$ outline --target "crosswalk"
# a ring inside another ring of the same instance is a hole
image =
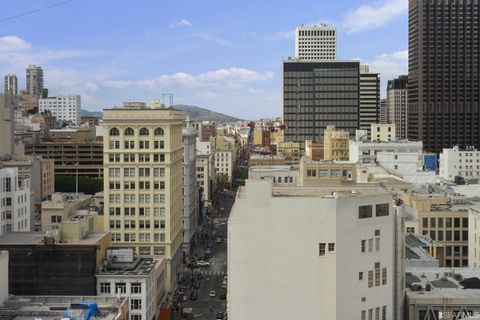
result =
[[[204,275],[226,275],[226,271],[213,271],[203,270],[195,271],[195,272]],[[190,269],[188,268],[184,268],[183,271],[186,272],[190,272]]]

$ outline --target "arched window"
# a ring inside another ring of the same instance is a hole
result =
[[[110,129],[110,136],[119,136],[120,133],[119,132],[118,128],[114,128],[116,127]]]
[[[149,130],[146,128],[141,128],[139,134],[142,136],[148,136],[149,134]]]
[[[164,134],[164,130],[161,128],[156,128],[154,132],[155,136],[163,136]]]
[[[132,136],[134,135],[134,131],[133,129],[129,127],[130,128],[126,128],[124,134],[126,136]]]

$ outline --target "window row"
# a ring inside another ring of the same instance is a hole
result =
[[[150,149],[150,141],[144,140],[142,140],[138,142],[138,148],[141,149]],[[153,143],[153,148],[156,149],[164,149],[165,145],[164,141],[156,140]],[[120,149],[120,141],[116,140],[114,141],[109,141],[109,149]],[[124,141],[124,149],[135,149],[135,141]]]
[[[359,206],[358,215],[359,219],[370,218],[374,217],[373,216],[373,206],[371,205],[362,205],[364,206]],[[375,207],[375,216],[377,217],[388,216],[389,214],[389,210],[390,206],[387,202],[383,204],[376,204]]]
[[[136,208],[134,207],[125,207],[124,210],[124,215],[127,216],[135,216],[136,214]],[[119,207],[110,207],[109,212],[110,216],[121,216],[121,208]],[[140,207],[138,212],[140,217],[141,216],[149,216],[150,214],[150,208],[148,207]],[[165,214],[165,208],[163,207],[157,207],[153,209],[154,215],[155,216],[161,216]]]
[[[368,309],[368,319],[367,318],[367,310],[362,310],[361,313],[361,320],[385,320],[387,319],[387,306],[382,306],[380,311],[380,307],[376,307],[375,310],[372,308]]]
[[[327,251],[326,250],[328,247],[328,252],[335,252],[335,243],[319,243],[319,256],[325,256]]]
[[[134,136],[136,131],[132,128],[129,127],[124,130],[124,135],[127,136]],[[118,128],[114,127],[115,128],[111,128],[109,132],[110,136],[120,136],[120,131]],[[139,131],[139,135],[142,136],[146,136],[150,135],[150,132],[148,128],[142,127]],[[154,129],[154,135],[157,136],[163,136],[164,134],[164,130],[159,127]]]

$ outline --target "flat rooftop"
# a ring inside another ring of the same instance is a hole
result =
[[[42,202],[42,208],[45,209],[61,209],[71,207],[88,200],[93,200],[93,196],[79,193],[81,194],[76,195],[73,193],[56,193],[53,195],[58,196],[56,195],[61,196],[65,195],[69,198],[64,201],[60,200],[60,201],[47,200]],[[54,198],[52,195],[52,199]]]
[[[149,275],[158,263],[161,261],[157,259],[135,256],[133,262],[118,262],[112,261],[107,264],[107,266],[98,271],[96,275],[99,276],[112,276],[110,275],[120,276],[145,275],[145,276]]]
[[[406,293],[408,298],[413,299],[417,298],[428,299],[471,299],[477,303],[480,301],[480,270],[472,268],[407,268],[406,273]],[[410,287],[411,284],[420,284],[423,290],[417,291],[413,291]],[[431,291],[426,291],[426,284],[431,284]]]
[[[100,310],[100,316],[94,318],[100,320],[110,320],[121,319],[125,317],[125,313],[128,309],[128,298],[123,298],[118,301],[116,297],[84,296],[11,296],[5,302],[4,307],[0,308],[0,319],[5,320],[30,320],[38,318],[44,320],[57,320],[64,319],[64,315],[65,311],[72,302],[95,302]]]
[[[10,232],[0,237],[0,245],[44,245],[45,232]],[[82,239],[78,240],[69,240],[66,242],[56,242],[55,245],[65,246],[72,245],[95,245],[108,234],[108,232],[96,231],[88,233],[86,237]]]

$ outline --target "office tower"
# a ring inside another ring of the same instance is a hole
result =
[[[35,96],[41,97],[43,92],[43,70],[41,67],[33,65],[29,65],[27,69],[26,70],[26,90],[28,94],[37,95]]]
[[[302,25],[296,28],[295,35],[295,58],[302,60],[316,61],[329,60],[336,60],[336,28],[325,24],[320,25],[306,26]]]
[[[318,140],[323,136],[323,132],[327,125],[332,124],[339,130],[348,131],[350,135],[354,135],[359,126],[359,112],[360,88],[359,62],[349,61],[336,61],[306,62],[286,59],[283,63],[283,117],[286,128],[284,135],[284,142],[300,142],[302,150],[306,140]]]
[[[41,98],[45,99],[48,98],[48,88],[43,88],[42,91]]]
[[[366,130],[370,134],[370,128],[371,124],[379,123],[380,105],[380,77],[378,73],[370,73],[368,65],[361,65],[360,68],[360,130]]]
[[[479,48],[479,38],[480,8],[478,0],[409,0],[409,64],[408,87],[408,136],[410,140],[423,140],[425,149],[430,152],[439,152],[444,148],[450,148],[457,144],[461,148],[480,145],[480,103],[479,99],[480,89],[479,77],[480,71]]]
[[[387,100],[385,99],[381,99],[380,104],[379,119],[379,121],[381,124],[385,124],[389,122],[388,121]]]
[[[0,95],[0,152],[0,156],[8,154],[10,155],[13,154],[14,138],[14,111],[16,107],[17,103],[17,99],[11,96],[7,95]]]
[[[196,169],[196,140],[198,133],[195,128],[191,127],[182,127],[183,157],[183,222],[184,230],[183,249],[184,253],[190,255],[195,245],[196,233],[197,225],[199,224],[198,205],[198,194]]]
[[[51,97],[44,99],[42,98],[38,100],[39,109],[39,113],[46,111],[50,111],[52,116],[56,117],[57,121],[61,121],[70,122],[75,125],[80,125],[81,95],[66,95],[62,96]]]
[[[104,137],[104,199],[105,227],[111,234],[113,246],[133,248],[140,255],[164,255],[167,260],[167,291],[172,290],[179,262],[181,262],[183,242],[182,159],[182,129],[185,113],[174,109],[151,109],[144,106],[124,104],[122,108],[105,109],[103,113]]]
[[[15,74],[9,74],[5,76],[4,81],[4,94],[7,95],[13,96],[17,96],[18,92],[18,82],[17,78]]]
[[[402,75],[395,79],[388,81],[387,90],[387,110],[388,114],[387,118],[389,123],[395,124],[396,128],[396,133],[397,139],[407,139],[408,116],[407,109],[407,90],[408,76]]]

